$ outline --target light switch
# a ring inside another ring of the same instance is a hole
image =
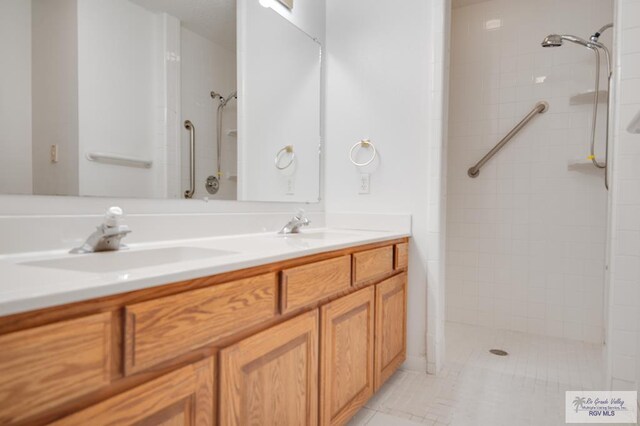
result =
[[[359,194],[369,194],[370,192],[370,174],[362,173],[364,174],[360,174],[359,187]]]

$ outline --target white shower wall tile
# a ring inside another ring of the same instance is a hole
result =
[[[567,32],[586,36],[613,18],[613,1],[589,0],[586,7],[576,8],[561,0],[491,0],[453,9],[449,108],[446,293],[447,320],[601,343],[604,329],[602,302],[604,287],[606,228],[606,195],[602,173],[595,170],[585,173],[567,170],[568,162],[586,158],[589,147],[590,109],[588,105],[570,106],[570,96],[593,88],[593,56],[588,50],[569,45],[559,49],[541,49],[540,44],[545,34]],[[478,178],[470,180],[466,170],[491,149],[540,99],[549,102],[549,111],[535,119],[497,155],[484,166]],[[611,47],[611,31],[600,39]],[[627,200],[635,202],[633,191],[627,191]],[[555,10],[551,20],[548,10]]]

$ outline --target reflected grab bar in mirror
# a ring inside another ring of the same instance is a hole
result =
[[[468,176],[475,179],[479,174],[480,170],[489,159],[490,159],[507,143],[536,115],[546,112],[549,106],[547,102],[543,101],[539,101],[535,106],[532,111],[527,114],[505,137],[501,140],[479,161],[475,165],[468,169]]]
[[[189,199],[193,197],[195,190],[195,128],[193,124],[189,119],[184,122],[184,126],[190,133],[190,189],[186,190],[184,194],[185,198]]]
[[[151,160],[147,160],[139,159],[134,157],[130,157],[118,154],[109,153],[101,152],[90,152],[86,154],[87,160],[95,162],[125,166],[143,168],[151,168],[153,163]]]

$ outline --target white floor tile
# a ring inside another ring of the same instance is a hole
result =
[[[423,426],[422,424],[408,419],[387,414],[379,412],[372,417],[366,425],[369,426]]]
[[[416,424],[461,426],[528,425],[564,425],[564,390],[602,390],[602,349],[599,345],[504,330],[498,330],[461,324],[448,323],[446,329],[446,360],[442,372],[436,376],[406,371],[397,371],[349,425],[412,425]],[[493,348],[506,350],[510,355],[502,357],[488,353]]]

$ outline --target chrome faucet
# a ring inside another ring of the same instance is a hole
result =
[[[306,216],[304,210],[300,209],[296,215],[292,217],[289,221],[279,232],[279,234],[286,234],[299,233],[300,228],[303,226],[307,226],[310,224],[310,220]]]
[[[121,244],[121,239],[131,232],[130,228],[126,225],[119,224],[124,214],[120,207],[112,207],[107,210],[103,223],[97,227],[95,231],[90,235],[84,244],[71,250],[70,253],[77,254],[89,253],[105,251],[113,251],[127,248],[125,244]]]

